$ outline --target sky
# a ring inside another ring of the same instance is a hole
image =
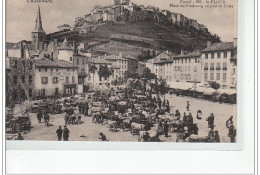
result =
[[[39,6],[40,4],[43,27],[46,33],[49,33],[57,31],[57,26],[64,24],[68,24],[73,26],[75,18],[89,13],[95,5],[100,5],[104,6],[113,4],[114,0],[52,0],[53,3],[27,3],[31,0],[6,0],[6,42],[18,42],[22,40],[31,40],[31,32],[35,25],[38,4]],[[231,41],[237,37],[237,5],[236,7],[237,0],[226,0],[227,4],[232,4],[235,8],[194,8],[188,7],[184,8],[178,7],[170,7],[170,4],[179,5],[181,0],[130,0],[139,5],[146,5],[144,6],[152,5],[160,8],[160,10],[165,9],[178,13],[182,13],[185,17],[196,19],[200,23],[206,25],[211,33],[214,33],[220,36],[222,41]]]

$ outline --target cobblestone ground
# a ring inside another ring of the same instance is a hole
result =
[[[219,132],[221,142],[230,142],[230,140],[227,136],[228,134],[228,130],[225,124],[227,119],[232,115],[234,116],[235,129],[236,127],[236,105],[227,104],[223,103],[224,104],[217,103],[189,97],[179,97],[175,95],[171,95],[167,94],[165,98],[169,100],[171,108],[171,111],[175,111],[178,108],[182,115],[184,112],[193,114],[194,122],[198,124],[199,130],[199,135],[203,136],[207,135],[209,130],[208,125],[206,119],[212,112],[215,117],[215,130],[218,130]],[[91,117],[82,117],[83,124],[77,125],[68,125],[68,129],[70,130],[70,134],[69,141],[99,141],[98,136],[100,132],[103,132],[106,136],[108,140],[113,141],[123,141],[138,142],[138,136],[136,135],[133,136],[129,131],[124,132],[122,129],[118,129],[118,132],[110,132],[107,125],[97,124],[92,123]],[[29,133],[22,135],[27,140],[44,140],[53,141],[57,140],[56,131],[59,125],[64,126],[64,114],[50,115],[50,122],[51,126],[48,127],[43,124],[45,123],[38,123],[36,115],[31,113],[30,116],[33,127]],[[176,133],[171,133],[167,139],[162,135],[160,136],[160,140],[166,142],[176,142]],[[201,109],[203,114],[202,113],[203,120],[196,120],[196,114],[198,109]],[[190,111],[186,111],[186,104],[188,100],[190,103]]]

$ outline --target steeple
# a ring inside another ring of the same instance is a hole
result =
[[[44,41],[45,39],[45,31],[43,29],[42,25],[41,14],[39,4],[38,7],[37,16],[36,18],[34,31],[33,29],[32,34],[32,43],[35,44],[39,45],[39,43]]]
[[[35,27],[33,32],[41,32],[45,33],[42,26],[41,14],[39,4],[38,6],[37,16],[36,20]]]

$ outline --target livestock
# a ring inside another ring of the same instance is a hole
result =
[[[132,122],[134,123],[131,123],[132,136],[133,135],[136,133],[139,133],[139,131],[143,131],[144,129],[144,124],[140,124],[136,123]]]
[[[159,141],[159,133],[158,131],[150,130],[148,131],[139,131],[139,134],[138,141],[146,142],[149,141],[156,142],[154,141]]]
[[[128,128],[131,129],[131,125],[132,121],[130,118],[127,118],[123,120],[121,124],[122,124],[122,128],[124,132],[125,131],[127,127]]]
[[[117,129],[117,122],[115,121],[109,121],[107,122],[108,124],[110,129],[109,130],[113,132],[115,132]]]

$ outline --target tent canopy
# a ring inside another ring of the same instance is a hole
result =
[[[188,90],[194,87],[194,83],[182,82],[171,82],[169,83],[168,83],[170,88],[174,89],[187,90]]]
[[[217,93],[221,95],[223,94],[232,95],[237,93],[238,92],[234,89],[218,89]]]
[[[216,90],[212,88],[207,88],[203,93],[203,95],[214,95],[216,92]]]

